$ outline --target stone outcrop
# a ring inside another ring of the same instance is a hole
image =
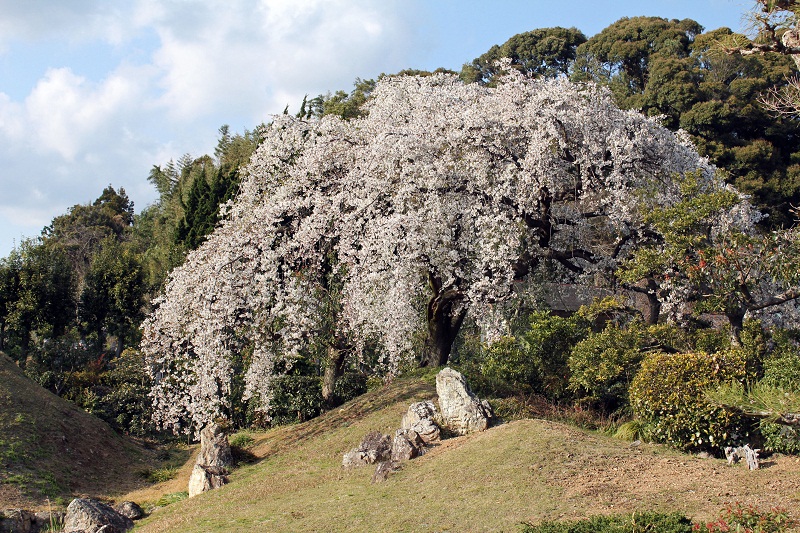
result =
[[[0,512],[0,533],[30,533],[39,530],[35,523],[35,515],[28,511],[20,509],[7,509]]]
[[[401,428],[404,429],[412,430],[418,434],[425,444],[430,444],[440,440],[440,428],[437,422],[439,415],[434,403],[430,401],[424,401],[415,403],[409,406],[407,413],[403,417],[401,423]]]
[[[378,463],[378,464],[372,478],[372,483],[379,483],[384,481],[388,478],[390,474],[394,472],[398,469],[398,465],[393,461],[386,461]]]
[[[195,496],[203,492],[224,486],[228,481],[229,470],[233,463],[231,449],[227,437],[221,427],[213,423],[201,430],[201,447],[189,481],[189,497]]]
[[[386,435],[384,435],[377,431],[374,431],[367,434],[357,448],[355,448],[344,454],[342,464],[344,468],[350,468],[368,465],[390,460],[392,452],[392,440]]]
[[[441,412],[442,425],[457,435],[463,435],[487,429],[493,414],[487,401],[481,401],[471,392],[463,375],[447,366],[436,376],[436,388],[439,399],[439,404]]]
[[[130,501],[123,501],[114,508],[120,514],[132,520],[138,520],[144,517],[144,511],[139,505],[134,502]]]
[[[60,531],[60,527],[64,520],[65,513],[62,511],[44,511],[36,512],[20,509],[5,509],[0,511],[0,533],[37,533],[43,531]]]
[[[398,429],[392,443],[391,456],[391,460],[397,463],[415,458],[423,453],[425,443],[416,431],[409,429]]]
[[[97,500],[79,498],[73,500],[67,508],[65,517],[63,530],[67,533],[80,531],[86,533],[124,533],[133,528],[133,521],[117,512],[112,507]]]

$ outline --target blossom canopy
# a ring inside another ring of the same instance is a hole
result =
[[[142,347],[158,380],[152,392],[159,424],[189,431],[229,411],[233,377],[245,372],[245,397],[268,409],[272,379],[322,342],[345,344],[357,355],[369,347],[379,355],[374,362],[390,373],[414,357],[436,365],[445,361],[465,316],[487,326],[516,294],[512,286],[546,262],[576,277],[612,267],[643,225],[643,214],[656,206],[668,206],[680,196],[675,177],[695,172],[707,191],[725,186],[684,137],[635,112],[618,110],[607,90],[593,85],[576,85],[562,79],[537,81],[511,71],[495,88],[463,83],[451,75],[385,78],[378,82],[366,105],[366,114],[358,119],[274,117],[248,167],[237,199],[226,206],[224,220],[210,237],[173,272],[153,314],[145,321]],[[420,331],[427,335],[426,356],[415,352]]]

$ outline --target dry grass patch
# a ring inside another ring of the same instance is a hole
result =
[[[417,380],[402,380],[306,423],[254,434],[249,450],[263,459],[234,471],[231,485],[153,512],[137,529],[145,532],[166,531],[517,531],[522,522],[536,523],[544,519],[579,518],[591,515],[643,510],[679,511],[696,518],[714,518],[725,503],[737,500],[762,506],[778,505],[797,510],[799,502],[800,460],[788,457],[773,457],[759,473],[728,466],[724,461],[691,457],[656,445],[631,446],[625,442],[545,420],[524,420],[502,425],[480,434],[447,440],[422,457],[407,463],[383,484],[371,485],[372,468],[344,471],[341,467],[342,453],[353,448],[369,430],[394,431],[410,402],[436,396],[432,384]]]

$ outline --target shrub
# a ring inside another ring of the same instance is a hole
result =
[[[740,351],[728,350],[717,354],[695,353],[682,353],[674,354],[652,353],[645,358],[630,388],[630,401],[634,412],[650,426],[652,439],[686,449],[706,449],[717,448],[747,434],[745,422],[740,415],[709,402],[705,397],[704,391],[710,387],[732,381],[741,381],[745,379],[746,358]]]
[[[270,402],[269,414],[273,425],[280,425],[306,421],[319,415],[321,411],[322,403],[321,379],[317,376],[299,375],[285,375],[275,379],[273,387],[273,396]]]
[[[338,403],[344,403],[353,399],[367,392],[368,388],[366,375],[360,372],[352,372],[346,372],[337,379],[334,388],[334,396]]]
[[[593,334],[576,344],[571,350],[568,363],[570,371],[569,388],[575,392],[597,404],[604,411],[613,411],[628,405],[628,388],[642,359],[640,345],[644,337],[644,329],[636,323],[625,330],[609,323],[602,332]]]
[[[782,533],[797,525],[796,521],[790,518],[786,510],[779,508],[773,508],[767,511],[759,509],[751,505],[745,506],[737,502],[723,510],[718,520],[712,522],[697,524],[692,531],[703,533],[737,532],[746,533]]]
[[[581,521],[561,522],[548,521],[537,525],[525,524],[522,531],[526,533],[642,533],[646,532],[661,533],[691,533],[692,529],[691,521],[679,513],[671,513],[643,512],[623,515],[595,516]]]
[[[569,355],[574,345],[586,337],[590,330],[591,320],[580,312],[568,318],[558,317],[542,311],[532,313],[530,320],[530,329],[521,336],[521,344],[525,351],[527,363],[531,369],[529,383],[534,391],[541,393],[551,400],[563,399],[568,396],[569,371],[568,362]]]
[[[800,392],[800,354],[795,347],[790,345],[788,340],[780,339],[778,348],[764,363],[764,376],[760,384],[792,392]],[[764,447],[769,450],[789,454],[800,454],[800,432],[794,427],[785,426],[773,423],[767,420],[762,420],[759,428],[764,439]]]

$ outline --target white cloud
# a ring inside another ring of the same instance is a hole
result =
[[[263,120],[267,112],[279,112],[287,104],[298,105],[304,94],[350,87],[355,77],[404,67],[411,41],[407,38],[412,26],[407,6],[398,1],[372,2],[346,0],[266,1],[258,3],[238,1],[204,3],[202,8],[189,10],[184,3],[160,3],[155,8],[152,1],[144,2],[139,11],[149,13],[161,39],[161,45],[155,56],[155,65],[163,71],[162,85],[164,91],[161,102],[177,118],[207,113],[224,105],[238,113],[248,113],[253,121]],[[274,92],[279,89],[295,98],[293,102],[277,101]]]
[[[150,167],[189,152],[199,155],[213,149],[217,128],[224,123],[251,128],[288,105],[296,109],[304,96],[351,88],[354,79],[407,68],[414,39],[415,0],[230,0],[226,1],[126,0],[0,0],[0,53],[4,47],[12,54],[24,53],[26,43],[79,43],[80,54],[113,45],[118,63],[107,71],[88,74],[70,66],[68,48],[65,63],[25,75],[36,81],[28,94],[15,100],[0,86],[0,169],[0,257],[8,253],[11,239],[35,226],[37,230],[72,205],[93,201],[107,184],[124,187],[140,208],[154,199],[155,193],[146,180]],[[75,64],[92,60],[84,55]]]

